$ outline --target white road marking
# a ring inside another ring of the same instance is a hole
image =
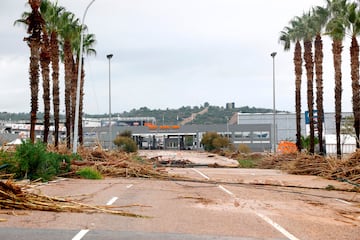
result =
[[[109,206],[113,204],[118,198],[119,197],[114,197],[110,199],[110,200],[105,204]]]
[[[218,185],[218,187],[226,193],[232,196],[234,196],[234,193],[233,193],[221,185]]]
[[[299,240],[299,239],[290,233],[277,223],[273,221],[273,220],[266,216],[260,213],[255,212],[255,214],[261,218],[272,226],[280,232],[290,240]]]
[[[203,177],[208,180],[210,179],[210,178],[198,170],[193,168],[191,169],[196,172]]]
[[[277,223],[268,217],[260,213],[253,211],[254,213],[255,214],[271,225],[273,227],[285,236],[290,240],[299,240],[299,239],[290,233]],[[237,200],[236,195],[229,190],[222,186],[223,185],[218,185],[219,188],[226,193],[232,196]],[[209,180],[210,178],[203,173],[196,169],[191,169],[196,172],[205,178]],[[347,202],[339,199],[338,199],[336,200],[340,201]]]
[[[72,239],[73,240],[81,240],[89,231],[89,229],[84,229],[82,230],[75,235]]]
[[[80,231],[71,239],[74,240],[81,240],[89,231],[89,229],[84,229]],[[108,206],[112,205],[116,200],[117,202],[118,197],[113,197],[105,204]],[[134,184],[130,184],[126,186],[127,189],[131,188],[133,185]]]
[[[348,205],[352,205],[353,204],[344,200],[339,199],[335,199],[335,200]]]

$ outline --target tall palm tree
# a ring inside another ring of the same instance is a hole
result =
[[[360,146],[359,142],[360,128],[360,95],[359,90],[360,92],[359,83],[359,45],[356,37],[360,34],[360,14],[357,3],[351,3],[347,9],[347,16],[345,20],[348,21],[348,28],[350,32],[351,40],[350,54],[351,64],[352,93],[352,103],[354,119],[354,128],[357,141],[356,142],[356,147],[359,148]]]
[[[290,50],[291,42],[295,42],[294,56],[293,60],[294,64],[295,76],[295,99],[296,121],[296,144],[299,152],[302,148],[301,139],[301,89],[302,67],[302,48],[300,43],[301,35],[301,31],[298,23],[294,18],[290,23],[291,27],[285,27],[280,36],[280,41],[284,46],[284,50],[286,51]]]
[[[30,56],[30,79],[31,95],[31,99],[30,134],[30,138],[31,142],[35,143],[35,127],[37,119],[38,103],[39,79],[39,64],[40,58],[41,36],[42,30],[44,23],[44,21],[39,11],[39,8],[41,4],[41,0],[29,0],[28,2],[30,5],[32,10],[30,14],[26,20],[28,27],[27,33],[31,35],[24,39],[28,44],[30,48],[31,55]]]
[[[323,28],[326,24],[328,20],[329,14],[326,8],[322,7],[315,7],[312,11],[313,15],[312,17],[316,34],[314,46],[315,48],[315,55],[314,57],[316,81],[316,97],[317,119],[317,126],[318,134],[319,150],[320,154],[324,154],[323,128],[324,117],[323,98],[323,49],[322,34]]]
[[[78,129],[79,137],[79,141],[82,146],[83,143],[83,128],[82,124],[83,116],[83,106],[84,92],[85,72],[84,64],[82,64],[81,77],[80,92],[79,119],[79,124]],[[92,54],[96,55],[96,51],[93,47],[96,43],[95,35],[93,34],[85,34],[83,42],[84,53],[87,55],[92,55]],[[79,62],[79,49],[77,52],[77,58],[78,58],[77,62]],[[81,60],[84,61],[84,59]],[[79,66],[79,64],[76,65]]]
[[[44,123],[43,142],[46,143],[48,142],[49,129],[50,125],[50,59],[51,61],[50,52],[50,48],[49,37],[45,26],[43,29],[40,58],[41,69],[43,82],[43,90],[44,112]]]
[[[61,17],[63,26],[61,30],[60,34],[63,40],[64,67],[65,69],[65,107],[66,123],[65,121],[66,129],[66,144],[68,149],[70,149],[71,145],[72,119],[71,108],[71,89],[72,81],[74,77],[74,64],[72,48],[72,43],[73,39],[77,36],[77,28],[79,20],[74,18],[76,17],[70,12],[64,12]]]
[[[337,149],[337,157],[340,158],[341,156],[341,146],[340,135],[341,121],[342,81],[342,73],[341,69],[343,42],[345,35],[346,26],[345,15],[347,7],[347,0],[327,0],[327,8],[330,12],[330,19],[326,26],[326,30],[332,39],[332,49],[334,66],[335,78],[335,121]]]
[[[312,49],[312,41],[316,33],[313,20],[310,12],[304,14],[299,20],[304,25],[303,31],[304,58],[306,71],[307,81],[307,101],[309,117],[310,132],[309,139],[310,142],[309,151],[312,155],[314,152],[315,141],[314,136],[314,96],[313,92],[314,70],[314,65]]]
[[[50,54],[52,70],[52,96],[53,100],[54,122],[54,145],[57,149],[59,141],[60,107],[59,78],[59,61],[60,61],[58,32],[61,27],[61,16],[65,10],[64,8],[57,5],[57,3],[52,3],[48,0],[43,0],[41,6],[41,11],[46,21],[46,26],[49,32],[50,36],[50,48],[51,54]]]

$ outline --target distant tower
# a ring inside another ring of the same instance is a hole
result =
[[[231,103],[226,103],[226,109],[234,109],[235,107],[235,103],[233,102]]]

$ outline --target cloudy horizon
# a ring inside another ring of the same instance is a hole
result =
[[[325,1],[266,0],[252,1],[224,0],[136,0],[130,1],[96,0],[87,13],[85,22],[90,32],[96,35],[97,43],[94,47],[98,55],[85,57],[85,88],[84,113],[101,114],[108,112],[108,84],[109,74],[107,54],[113,54],[111,61],[111,78],[112,112],[119,113],[146,106],[151,109],[175,109],[185,106],[200,106],[206,102],[216,106],[224,106],[229,102],[234,102],[237,107],[247,106],[272,109],[273,71],[273,60],[270,54],[276,51],[275,63],[276,109],[295,112],[293,48],[286,53],[279,41],[280,33],[292,18],[317,5],[324,5]],[[16,0],[2,2],[0,18],[2,23],[0,27],[1,40],[0,65],[2,83],[0,98],[0,112],[30,112],[30,92],[28,75],[29,63],[29,49],[23,39],[27,34],[24,27],[13,26],[14,21],[19,18],[24,11],[30,11],[25,1]],[[324,107],[326,112],[334,112],[334,82],[331,46],[331,41],[324,37]],[[343,112],[352,111],[351,100],[351,84],[349,64],[349,39],[344,44],[342,69],[343,73]],[[89,0],[58,0],[59,5],[74,13],[80,20]],[[302,93],[302,110],[306,111],[306,91],[304,70]],[[41,91],[39,97],[39,112],[43,112]],[[63,75],[61,71],[61,90],[63,94]],[[63,112],[64,106],[62,101],[61,106]]]

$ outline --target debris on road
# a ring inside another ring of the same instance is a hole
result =
[[[106,152],[101,150],[97,150],[93,151],[85,149],[82,149],[79,153],[83,160],[74,160],[71,162],[72,170],[73,175],[80,167],[90,166],[93,167],[100,172],[103,176],[118,177],[132,177],[153,178],[164,179],[168,178],[168,175],[164,168],[160,168],[156,167],[150,162],[138,157],[136,154],[114,151],[110,152]]]
[[[23,190],[20,186],[9,180],[5,182],[0,181],[0,209],[21,210],[35,210],[42,211],[65,212],[88,213],[106,213],[124,216],[129,217],[137,217],[144,218],[145,216],[119,210],[114,210],[113,211],[114,207],[104,206],[98,206],[85,204],[74,201],[70,199],[65,199],[36,194],[28,191]]]
[[[259,165],[260,168],[269,169],[280,169],[285,171],[291,174],[306,175],[310,175],[321,176],[326,178],[335,180],[346,181],[354,185],[358,188],[360,187],[360,149],[352,154],[340,160],[334,157],[329,156],[325,156],[304,154],[282,154],[270,155],[265,158]]]

